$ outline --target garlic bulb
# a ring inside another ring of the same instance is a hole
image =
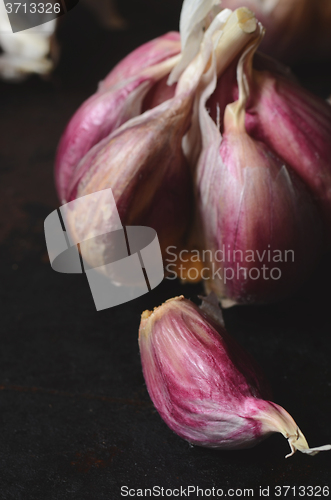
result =
[[[89,150],[75,168],[67,185],[66,199],[69,201],[106,188],[112,189],[122,223],[126,225],[148,225],[157,231],[162,250],[172,244],[180,245],[188,229],[193,211],[191,204],[192,183],[190,171],[182,150],[182,140],[191,123],[194,99],[201,80],[209,64],[212,51],[216,50],[220,60],[220,68],[227,63],[229,57],[228,44],[235,40],[235,50],[231,47],[230,54],[241,50],[254,33],[254,19],[251,13],[243,18],[240,14],[222,11],[213,21],[204,36],[199,52],[181,75],[177,83],[174,97],[134,118],[128,120]],[[79,232],[86,240],[87,226],[90,230],[101,226],[111,231],[112,218],[107,208],[95,212],[94,207],[84,207],[84,213],[72,212],[70,216],[70,225],[76,241],[81,241]],[[101,264],[94,245],[103,245],[104,250],[101,254],[106,255],[107,249],[104,241],[91,240],[84,256],[91,265]],[[245,20],[249,25],[249,29],[245,29]],[[159,65],[169,64],[169,59]]]
[[[299,287],[314,269],[320,257],[323,245],[329,244],[331,224],[331,175],[330,160],[331,106],[300,88],[288,71],[278,63],[262,55],[256,56],[254,67],[252,55],[262,40],[262,26],[249,9],[224,10],[217,0],[184,0],[180,23],[181,35],[170,33],[145,44],[121,61],[99,86],[98,92],[82,105],[70,122],[60,142],[56,164],[57,189],[63,203],[103,189],[112,188],[123,224],[149,225],[158,232],[163,252],[170,245],[176,246],[178,255],[182,248],[207,250],[211,256],[206,270],[202,261],[195,269],[209,272],[206,289],[215,291],[224,305],[271,302],[282,299]],[[71,214],[73,230],[86,234],[86,227],[103,225],[111,232],[111,211],[105,206],[96,211],[92,207],[81,214]],[[91,241],[90,260],[97,253]],[[191,202],[194,189],[196,202]]]
[[[291,416],[280,406],[270,401],[270,392],[268,385],[256,364],[233,338],[225,330],[220,310],[211,296],[200,309],[182,296],[168,300],[152,312],[147,310],[142,314],[139,332],[139,343],[143,372],[149,394],[158,412],[169,427],[181,437],[193,444],[206,447],[228,450],[248,448],[254,446],[273,433],[280,432],[289,442],[291,452],[287,457],[293,455],[297,450],[313,456],[320,451],[331,449],[331,444],[317,448],[309,448],[306,439]]]

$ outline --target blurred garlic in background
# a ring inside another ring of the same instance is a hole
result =
[[[28,75],[32,73],[43,75],[49,74],[53,67],[53,63],[49,56],[51,42],[51,38],[56,28],[56,19],[47,22],[38,26],[26,30],[13,33],[5,7],[4,2],[0,2],[0,45],[3,51],[0,57],[0,75],[3,79],[15,81],[20,81]]]
[[[3,52],[0,56],[0,77],[6,80],[13,81],[22,81],[30,74],[48,75],[51,72],[58,61],[60,54],[60,48],[56,36],[57,19],[53,19],[45,22],[45,17],[51,15],[43,13],[37,13],[27,12],[25,4],[21,5],[15,13],[16,7],[14,8],[15,18],[19,25],[26,26],[31,21],[31,25],[40,22],[38,26],[13,32],[11,24],[6,10],[5,3],[0,1],[0,46]],[[104,27],[110,29],[123,29],[128,25],[118,12],[112,0],[83,0],[83,4],[96,15],[98,22]]]
[[[331,0],[221,0],[222,8],[235,9],[244,5],[255,12],[257,18],[266,29],[266,36],[261,46],[261,50],[273,56],[288,62],[297,62],[297,60],[319,60],[331,58]]]

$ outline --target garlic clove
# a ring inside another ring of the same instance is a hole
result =
[[[245,107],[248,96],[243,70],[247,58],[251,58],[259,40],[252,42],[243,55],[238,66],[239,100],[227,106],[224,118],[224,134],[222,138],[218,129],[205,108],[205,103],[214,88],[209,88],[200,102],[200,123],[203,147],[198,164],[196,176],[197,193],[201,222],[205,235],[205,247],[211,250],[212,257],[210,274],[211,278],[206,284],[207,291],[215,291],[225,307],[239,303],[263,303],[278,300],[293,292],[309,275],[314,268],[321,253],[322,243],[322,226],[319,215],[310,194],[298,177],[267,145],[250,137],[245,130]]]
[[[223,132],[223,119],[226,106],[231,103],[237,100],[239,96],[236,72],[237,67],[240,57],[240,53],[222,74],[218,79],[215,89],[207,101],[206,106],[214,122],[218,124],[218,128]],[[276,77],[277,75],[285,77],[293,82],[297,81],[290,68],[261,52],[257,52],[254,56],[253,65],[254,69],[261,71],[267,71]]]
[[[254,446],[274,432],[281,432],[289,441],[292,454],[297,450],[311,454],[330,449],[329,445],[318,448],[309,449],[307,442],[292,418],[282,407],[264,399],[271,397],[268,385],[256,364],[234,339],[229,336],[221,322],[217,320],[217,312],[210,315],[182,296],[168,300],[152,312],[147,310],[142,314],[139,332],[139,343],[143,373],[149,394],[158,412],[169,427],[181,437],[196,445],[220,449],[242,449]],[[213,306],[209,302],[208,309]]]
[[[154,228],[157,232],[162,248],[180,241],[187,229],[190,219],[192,196],[192,187],[189,168],[181,150],[181,139],[188,125],[187,121],[190,109],[190,101],[183,104],[178,100],[171,106],[168,101],[136,118],[128,121],[121,127],[104,139],[87,153],[78,166],[70,186],[70,200],[108,188],[112,189],[118,211],[123,225],[142,225]],[[112,218],[106,207],[96,211],[86,206],[84,214],[73,212],[70,224],[72,231],[85,231],[86,224],[96,227],[104,225],[110,233],[112,226]],[[89,263],[94,266],[94,255],[97,255],[97,248],[93,245],[100,245],[100,241],[90,241]],[[83,218],[85,222],[81,227],[79,222]],[[103,222],[106,216],[107,222]]]
[[[247,131],[254,137],[262,140],[280,156],[301,178],[310,190],[320,209],[329,233],[331,226],[331,145],[330,139],[331,133],[331,106],[290,80],[266,71],[253,71],[250,79],[251,83],[251,96],[247,107],[246,122]]]
[[[181,47],[180,34],[177,32],[169,32],[164,35],[158,37],[138,47],[120,61],[111,71],[99,85],[99,90],[103,90],[112,86],[116,85],[125,80],[135,76],[145,69],[151,67],[177,55],[181,53]]]
[[[222,280],[216,279],[208,285],[222,296],[240,303],[260,303],[278,300],[293,292],[312,272],[320,256],[322,245],[322,227],[319,215],[309,193],[303,184],[289,168],[261,142],[255,141],[244,132],[229,129],[228,106],[225,117],[225,131],[219,151],[222,167],[216,172],[211,173],[209,179],[216,190],[215,186],[221,186],[207,205],[202,207],[207,242],[218,241],[213,251],[224,250],[224,261],[217,266],[222,268]],[[216,210],[217,222],[216,231],[209,230],[210,211]],[[211,200],[217,207],[210,208]],[[215,268],[218,261],[214,261]]]
[[[180,33],[182,49],[182,53],[180,61],[170,74],[169,79],[169,85],[177,82],[179,77],[187,66],[194,58],[200,50],[200,46],[203,39],[204,33],[221,10],[220,4],[220,0],[184,0],[182,7],[180,18]],[[225,22],[232,12],[228,9],[222,13],[222,18]]]
[[[168,85],[168,75],[167,75],[154,84],[151,88],[147,93],[143,101],[142,106],[142,113],[157,106],[168,100],[173,98],[175,94],[176,90],[176,82],[172,85]]]
[[[92,147],[114,130],[131,118],[138,115],[141,111],[143,99],[156,82],[167,75],[178,59],[175,55],[174,57],[144,69],[128,79],[108,88],[105,84],[103,91],[99,91],[89,98],[76,112],[65,129],[58,147],[55,166],[55,175],[58,194],[63,203],[67,202],[68,196],[67,190],[75,169],[79,162]],[[120,69],[118,73],[122,74],[124,70]]]

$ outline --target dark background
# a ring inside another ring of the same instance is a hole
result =
[[[0,174],[1,178],[0,215],[0,289],[1,311],[0,368],[0,498],[7,500],[119,499],[122,484],[138,489],[157,485],[169,488],[192,485],[208,488],[256,488],[260,485],[310,485],[331,486],[331,453],[322,453],[312,458],[298,453],[289,459],[283,459],[290,449],[282,435],[274,435],[252,450],[225,452],[191,447],[168,429],[151,404],[142,376],[137,339],[137,335],[141,312],[179,294],[195,299],[201,287],[166,281],[150,293],[130,303],[97,313],[85,276],[58,274],[49,265],[43,231],[44,218],[59,205],[54,188],[53,167],[56,146],[67,121],[80,104],[96,89],[98,83],[123,56],[140,44],[178,26],[180,1],[132,0],[119,7],[129,24],[128,30],[115,32],[103,29],[81,3],[63,18],[58,30],[58,37],[62,50],[60,62],[53,76],[48,80],[32,77],[20,84],[0,83]],[[331,369],[330,293],[331,271],[330,256],[326,256],[313,277],[293,298],[277,305],[264,307],[236,307],[224,313],[229,332],[240,341],[262,366],[274,389],[274,401],[286,408],[296,420],[311,446],[331,443]],[[313,64],[293,68],[304,85],[326,97],[331,89],[330,65]]]

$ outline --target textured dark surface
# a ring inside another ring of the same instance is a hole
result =
[[[130,303],[97,313],[85,277],[55,273],[48,263],[43,231],[43,220],[58,204],[53,185],[53,165],[56,146],[66,122],[79,105],[96,87],[97,83],[119,59],[139,44],[177,26],[176,2],[166,3],[148,1],[136,3],[131,0],[121,10],[131,23],[129,31],[109,32],[98,27],[91,15],[80,5],[64,18],[59,35],[62,46],[61,62],[51,81],[42,81],[34,77],[19,85],[0,83],[1,123],[0,147],[1,205],[0,294],[1,310],[0,367],[0,500],[88,500],[119,499],[122,484],[138,489],[157,485],[167,488],[192,485],[208,488],[254,488],[257,498],[259,485],[280,486],[318,485],[331,487],[331,453],[322,453],[312,458],[298,453],[290,459],[283,459],[289,450],[286,440],[280,435],[274,435],[252,450],[229,452],[212,451],[190,446],[170,431],[158,416],[148,397],[141,370],[137,340],[140,313],[179,293],[193,299],[202,289],[198,286],[182,286],[172,281],[166,281],[149,294]],[[331,265],[327,256],[310,282],[292,299],[277,305],[265,307],[234,308],[224,313],[228,329],[260,363],[273,387],[275,400],[292,414],[313,447],[331,442],[330,418],[331,414],[331,353],[330,300]],[[326,96],[331,87],[330,71],[323,66],[297,67],[297,73],[309,87]]]

